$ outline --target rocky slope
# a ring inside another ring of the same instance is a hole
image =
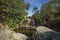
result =
[[[28,37],[20,32],[21,33],[17,33],[8,29],[8,26],[1,26],[0,24],[0,40],[60,40],[60,33],[56,32],[55,31],[43,26],[40,26],[36,27],[38,26],[33,24],[36,22],[33,22],[35,21],[30,18],[26,18],[28,19],[24,19],[21,24],[21,26],[19,27],[18,25],[18,29],[17,27],[18,31],[22,31],[21,30],[20,28],[21,27],[31,27],[31,23],[32,24],[32,28],[34,28],[34,30],[33,30],[31,35],[33,35]],[[24,21],[24,22],[23,23],[23,21]],[[23,30],[23,29],[22,28],[22,30]],[[24,28],[24,30],[25,30],[25,29]],[[30,34],[29,33],[29,35],[30,35]]]
[[[26,35],[19,33],[17,33],[8,29],[7,26],[3,27],[4,26],[0,27],[0,40],[26,40],[28,37]]]
[[[48,28],[43,26],[38,26],[40,27],[37,27],[33,34],[34,39],[37,40],[60,40],[60,33],[54,31]]]

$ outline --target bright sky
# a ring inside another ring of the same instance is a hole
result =
[[[33,14],[32,11],[34,7],[38,7],[38,9],[41,9],[42,4],[46,3],[47,2],[49,1],[47,0],[24,0],[25,3],[30,3],[30,7],[28,11],[26,12],[28,12],[28,16],[31,16]]]

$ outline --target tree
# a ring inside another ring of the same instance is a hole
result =
[[[57,11],[56,15],[59,16],[60,16],[60,0],[50,0],[50,2],[55,3],[56,7],[57,7]]]
[[[1,0],[0,3],[0,20],[1,18],[0,23],[3,23],[7,25],[7,24],[12,27],[12,25],[19,24],[25,16],[27,14],[25,10],[25,7],[24,0]]]
[[[31,3],[27,3],[26,5],[25,3],[25,9],[28,10],[29,10],[30,4]]]
[[[52,3],[55,3],[57,10],[56,9],[57,12],[55,14],[56,17],[51,19],[49,23],[50,23],[50,25],[55,27],[55,29],[59,29],[60,27],[59,28],[60,24],[60,20],[59,22],[60,18],[60,0],[52,0],[54,1],[51,0]]]
[[[43,25],[48,24],[49,20],[54,17],[54,15],[56,12],[56,8],[55,4],[49,3],[47,3],[43,5],[41,10],[42,22],[46,24]]]
[[[50,19],[55,17],[56,9],[56,8],[55,4],[48,2],[50,3],[47,3],[43,4],[39,13],[38,13],[36,9],[38,8],[34,9],[36,10],[35,13],[37,14],[33,14],[36,20],[39,20],[37,21],[41,24],[39,25],[44,25],[44,26],[48,25],[48,23]]]
[[[38,26],[40,22],[39,21],[40,16],[40,12],[37,7],[34,7],[33,10],[33,15],[32,16],[34,20],[35,24],[35,26]]]
[[[49,2],[42,5],[41,10],[39,11],[39,13],[36,12],[36,11],[35,12],[36,14],[33,14],[33,16],[35,18],[35,20],[38,20],[37,22],[41,25],[43,25],[43,26],[49,26],[51,28],[56,30],[56,29],[60,29],[59,25],[60,26],[60,21],[59,21],[60,20],[60,0],[50,0]],[[36,10],[36,9],[35,10]],[[34,12],[34,11],[33,12]]]

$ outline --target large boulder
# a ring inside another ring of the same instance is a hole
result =
[[[34,35],[33,36],[35,40],[60,40],[60,33],[54,31],[48,28],[43,26],[39,26],[39,28],[38,26],[34,32]]]
[[[17,33],[8,29],[6,25],[6,27],[2,26],[1,28],[0,26],[0,40],[26,40],[28,37],[25,35],[21,33]]]

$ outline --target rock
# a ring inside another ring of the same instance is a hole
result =
[[[13,33],[14,38],[18,40],[26,40],[28,37],[26,35],[19,33]]]
[[[8,29],[4,28],[1,28],[0,31],[0,40],[26,40],[28,37],[26,35],[19,33],[17,33]]]
[[[56,32],[55,31],[43,26],[40,26],[39,28],[38,26],[34,32],[34,35],[33,36],[35,40],[60,40],[60,33]]]
[[[26,40],[28,37],[25,35],[20,33],[16,33],[12,31],[8,30],[7,30],[3,32],[0,32],[0,40]]]

